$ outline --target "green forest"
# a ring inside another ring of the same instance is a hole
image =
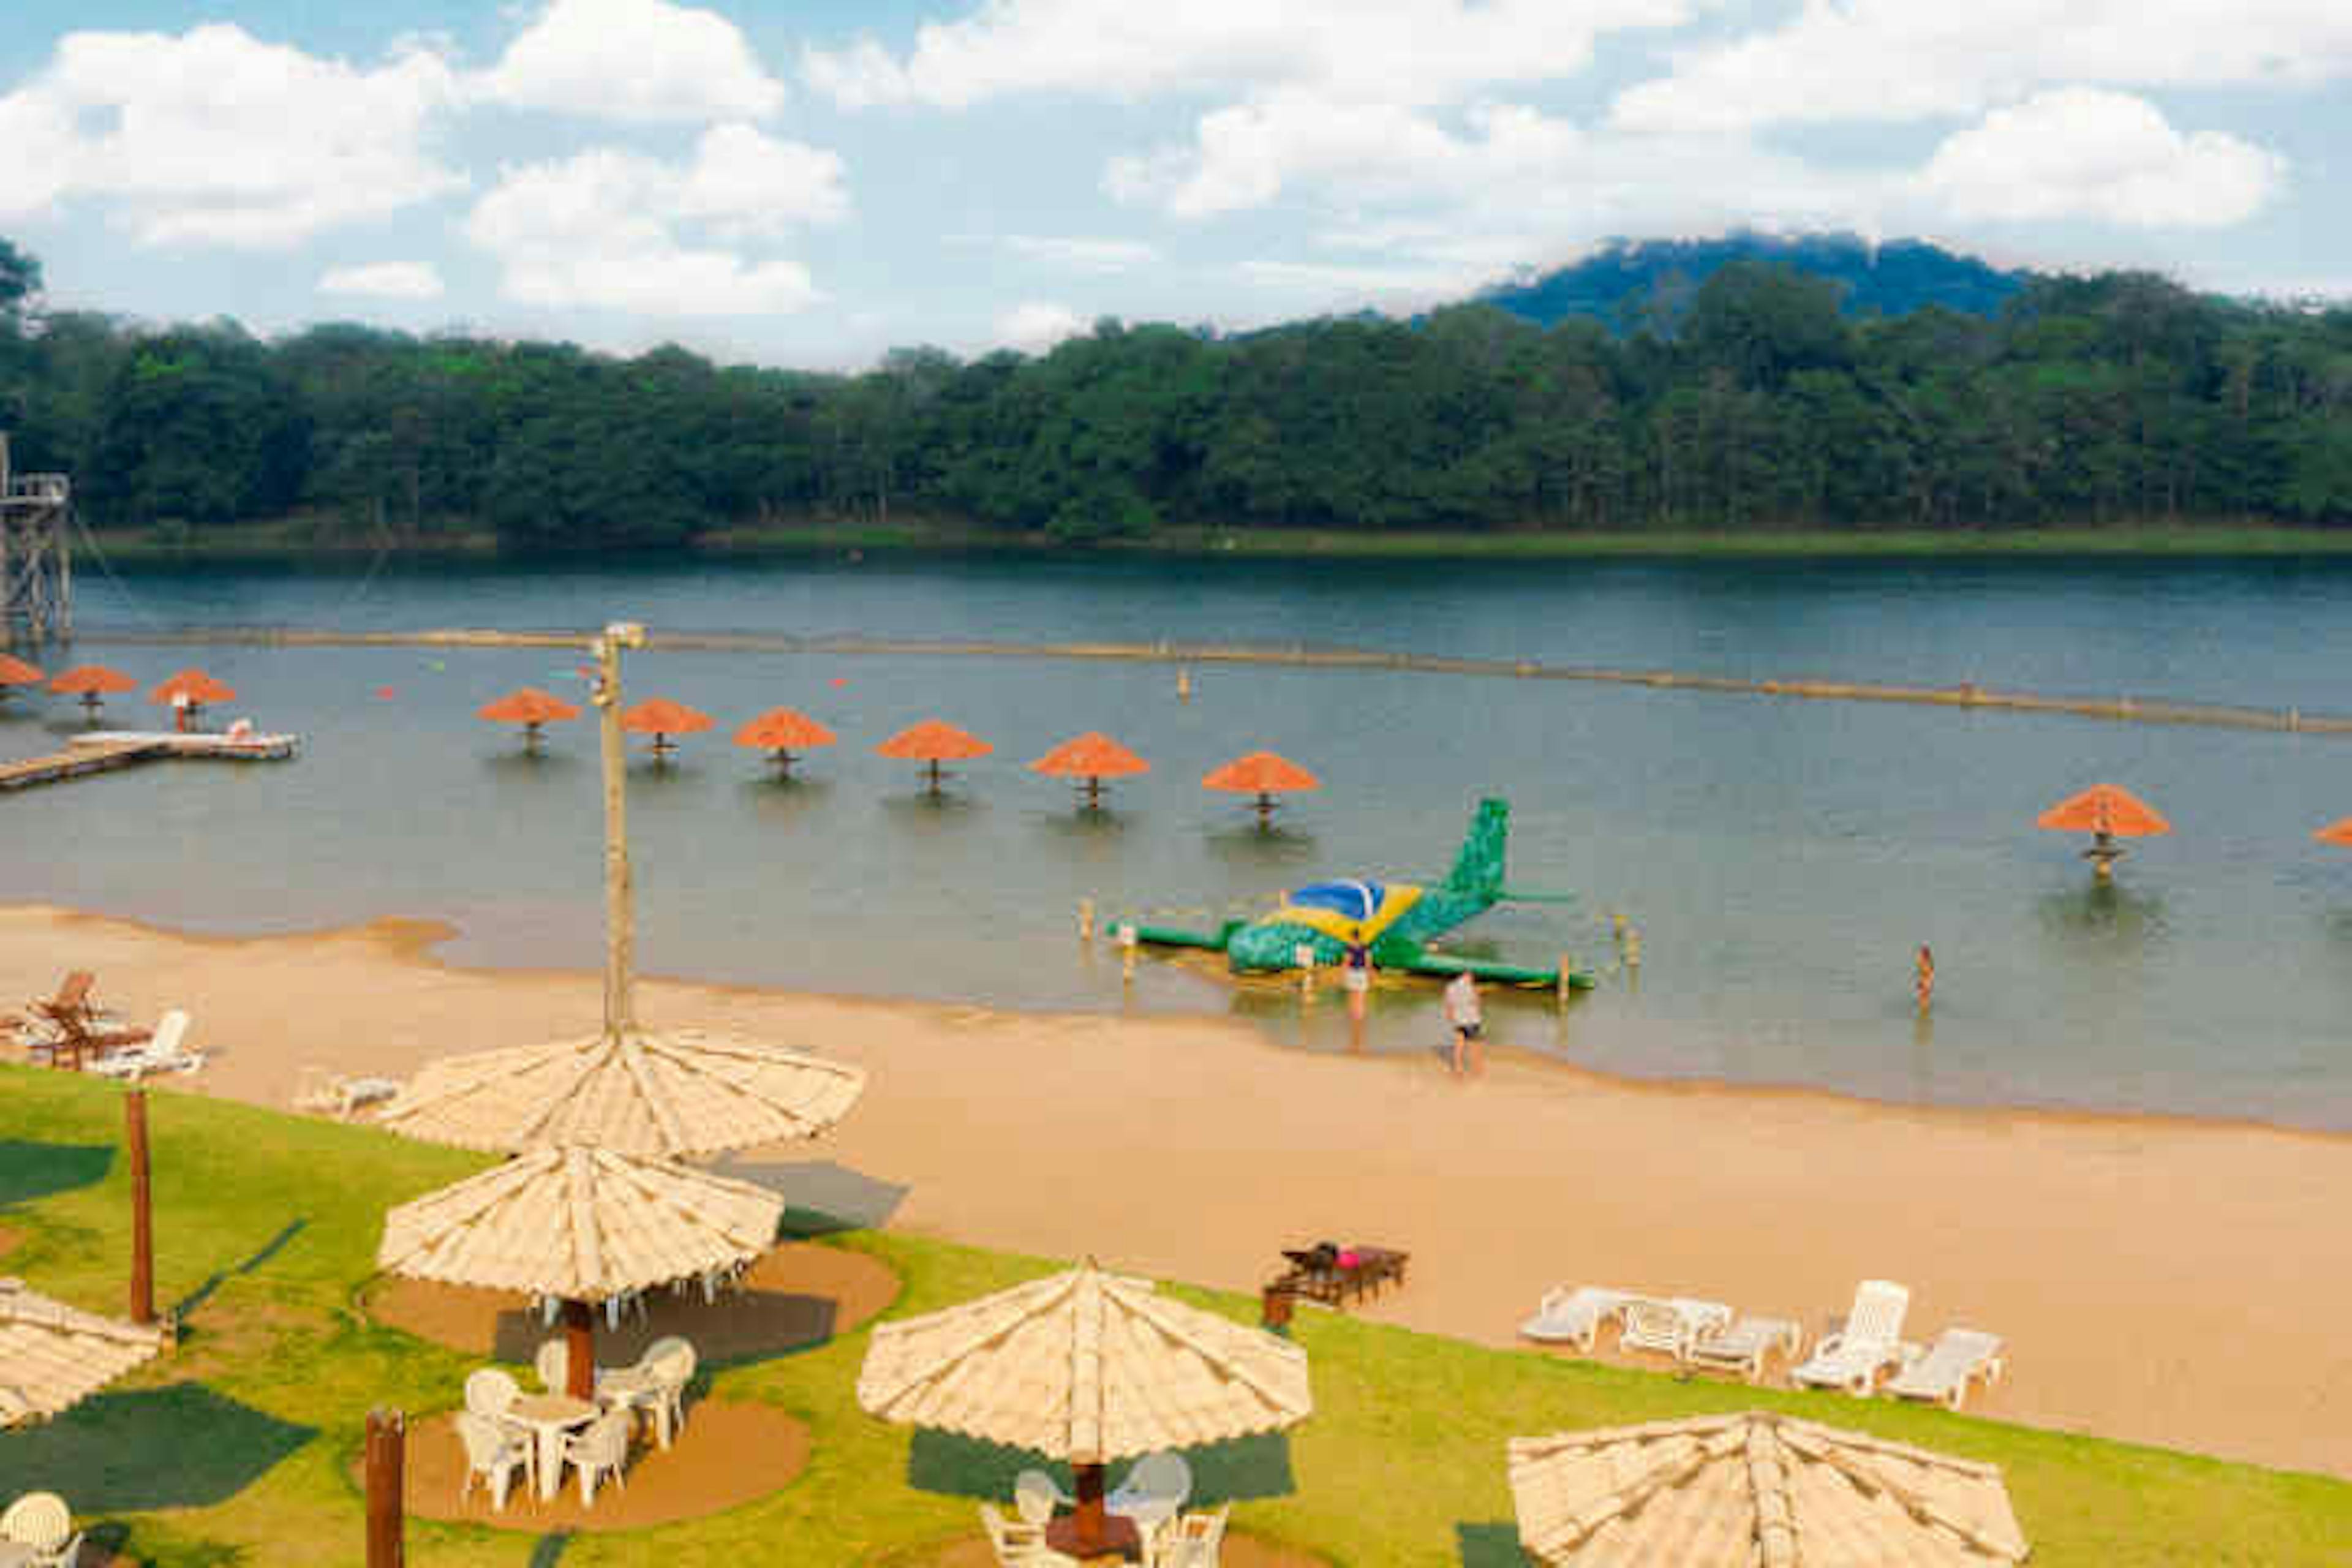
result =
[[[313,544],[420,544],[486,534],[517,551],[678,547],[718,531],[925,520],[1055,543],[1147,540],[1161,529],[1512,533],[2148,528],[2190,523],[2352,525],[2352,309],[2301,310],[2203,296],[2147,273],[2033,278],[1988,316],[1930,306],[1897,315],[1842,312],[1839,283],[1780,262],[1737,261],[1610,328],[1582,316],[1542,327],[1475,301],[1412,321],[1326,318],[1239,335],[1109,321],[1038,357],[902,349],[862,374],[720,365],[675,346],[625,359],[558,344],[327,325],[266,341],[230,321],[162,326],[45,307],[38,260],[0,239],[0,427],[13,432],[17,468],[69,471],[87,524],[185,542],[245,523],[293,519]]]

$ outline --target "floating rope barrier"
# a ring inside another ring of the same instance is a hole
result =
[[[775,633],[648,633],[647,647],[667,651],[1019,658],[1389,670],[1427,674],[1614,684],[1720,694],[1904,704],[2309,734],[2352,734],[2352,717],[2316,714],[2297,707],[2266,708],[2196,702],[2128,694],[2109,698],[2042,694],[1991,689],[1970,682],[1943,687],[1805,679],[1749,678],[1356,649],[1171,643],[1057,642],[1023,643],[982,640],[883,638],[845,636],[793,637]],[[362,632],[254,626],[219,626],[143,632],[82,629],[81,641],[154,646],[385,647],[573,649],[583,646],[591,632],[470,629]]]

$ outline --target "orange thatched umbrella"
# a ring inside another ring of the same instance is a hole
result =
[[[877,753],[889,759],[920,761],[928,765],[928,788],[936,795],[941,786],[941,763],[972,760],[993,752],[993,745],[943,721],[934,719],[923,721],[903,731],[877,746]]]
[[[715,722],[709,715],[673,700],[656,698],[646,700],[625,710],[621,719],[622,727],[635,732],[651,734],[654,740],[653,751],[656,763],[666,763],[674,745],[667,737],[709,731]]]
[[[2326,827],[2316,830],[2314,835],[2315,839],[2322,843],[2340,847],[2352,847],[2352,817],[2347,817]]]
[[[1203,776],[1202,786],[1213,790],[1256,795],[1255,806],[1261,827],[1269,826],[1277,794],[1318,789],[1321,782],[1312,773],[1270,752],[1256,752],[1231,761]]]
[[[735,734],[733,742],[740,746],[771,752],[781,774],[789,774],[795,749],[803,752],[835,743],[836,735],[824,725],[791,708],[775,708],[743,725]]]
[[[1149,763],[1106,735],[1095,731],[1067,741],[1028,765],[1034,771],[1046,775],[1084,780],[1086,807],[1099,809],[1103,779],[1138,775],[1150,771]]]
[[[128,692],[137,689],[138,681],[127,673],[101,665],[84,665],[66,670],[49,681],[49,689],[54,693],[78,696],[93,721],[102,704],[102,695]]]
[[[22,660],[5,654],[0,654],[0,698],[5,698],[15,686],[35,686],[42,683],[47,679],[40,669]]]
[[[2048,830],[2093,833],[2094,845],[2083,853],[2102,880],[2110,877],[2113,862],[2125,852],[2114,842],[2116,837],[2161,836],[2171,833],[2171,825],[2158,811],[2120,786],[2103,784],[2095,785],[2051,807],[2037,818],[2037,827]]]
[[[236,690],[198,668],[191,668],[175,673],[150,693],[150,702],[174,709],[176,728],[184,731],[205,706],[233,700],[236,695]]]
[[[523,725],[526,749],[536,750],[543,739],[542,725],[553,721],[567,721],[579,718],[582,710],[546,691],[532,688],[522,688],[478,710],[478,717],[488,721]]]

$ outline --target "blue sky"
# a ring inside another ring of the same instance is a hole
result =
[[[1711,234],[1737,225],[1929,237],[2013,264],[2157,267],[2201,288],[2352,294],[2352,5],[2335,0],[942,0],[819,4],[769,0],[382,0],[364,6],[316,0],[12,0],[0,38],[0,231],[44,259],[54,303],[163,319],[233,316],[268,332],[326,319],[559,337],[625,352],[676,340],[730,360],[831,366],[866,364],[893,345],[1039,348],[1099,315],[1244,326],[1332,310],[1412,308],[1575,255],[1605,237]]]

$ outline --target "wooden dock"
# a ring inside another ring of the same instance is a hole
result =
[[[120,741],[72,747],[63,752],[0,764],[0,791],[8,791],[81,777],[122,768],[166,756],[170,750],[158,741]]]

